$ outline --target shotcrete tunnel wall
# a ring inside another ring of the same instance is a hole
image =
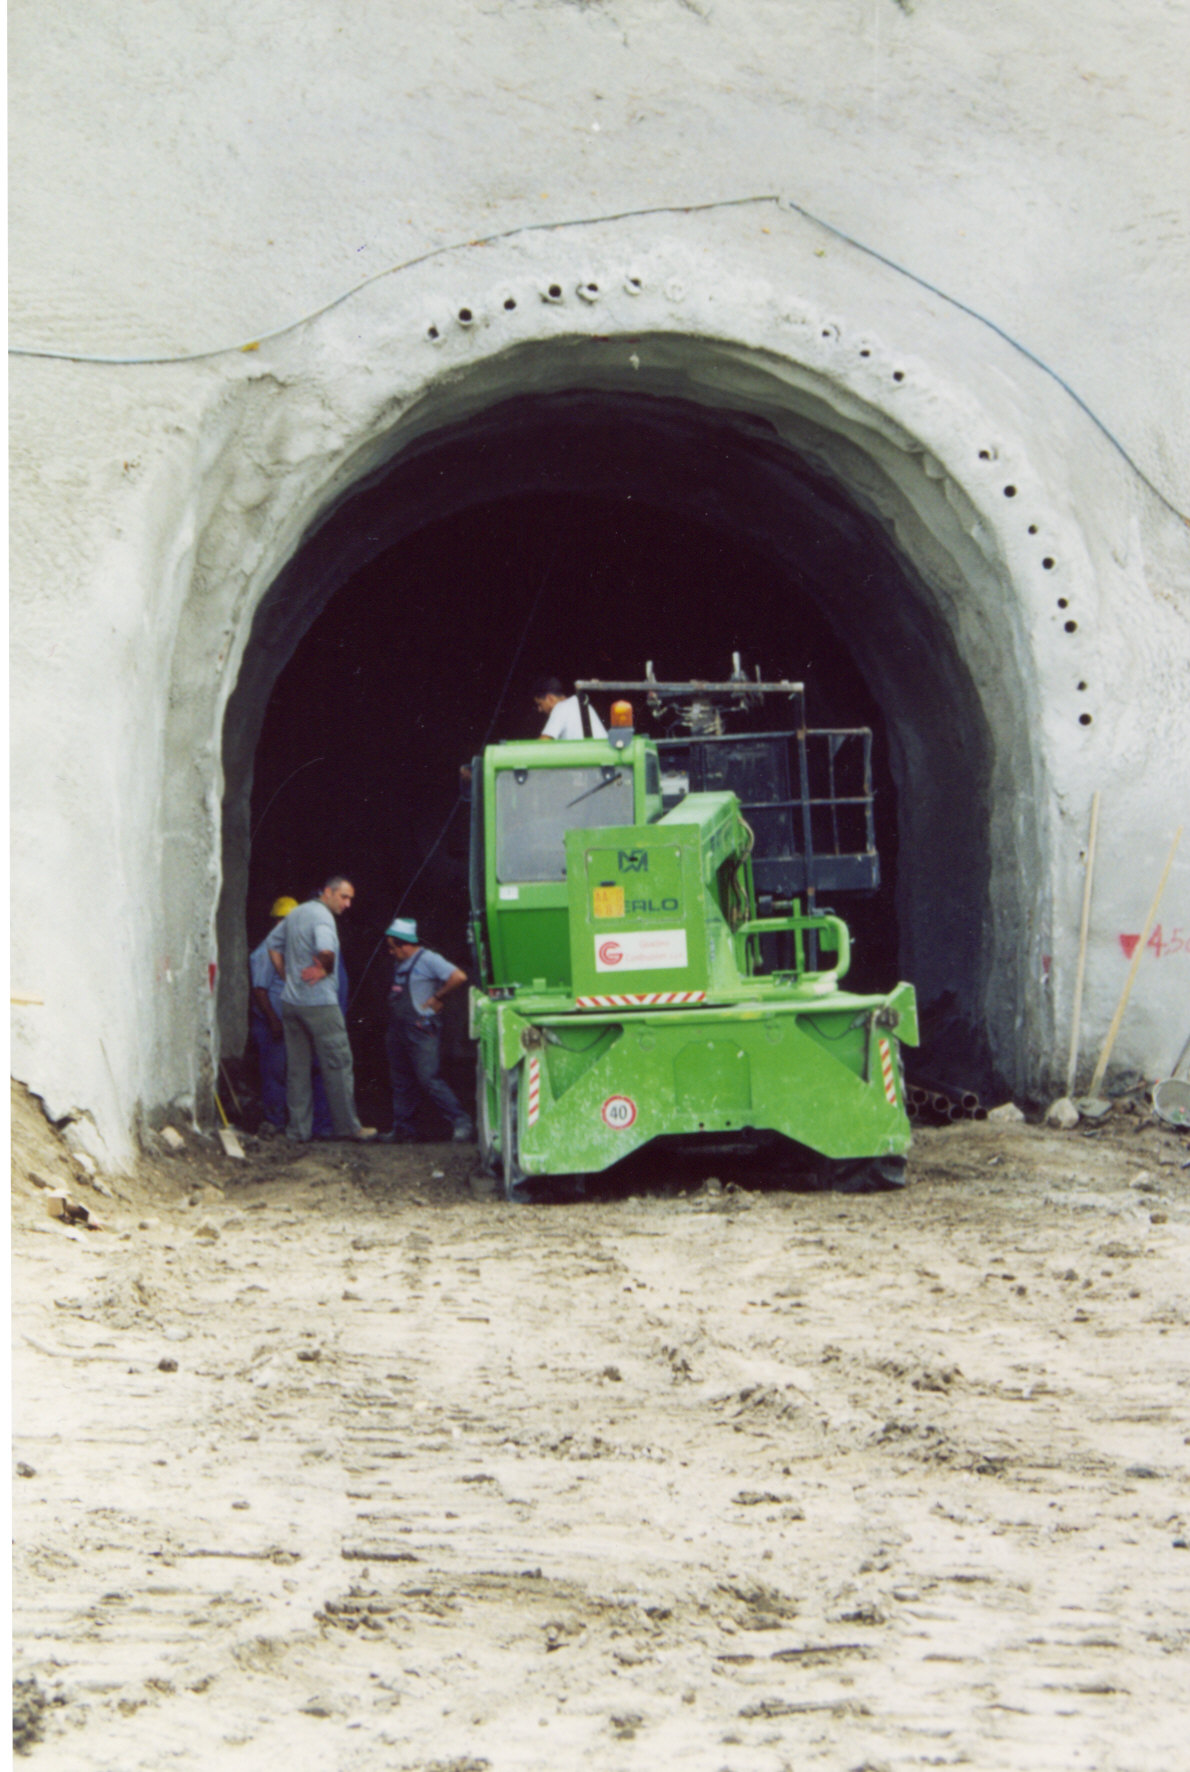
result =
[[[878,516],[854,505],[838,481],[808,467],[767,418],[628,390],[547,394],[497,402],[471,419],[428,436],[342,502],[289,563],[262,605],[225,723],[224,877],[219,919],[221,1039],[227,1051],[240,1049],[246,1024],[244,929],[253,759],[267,694],[291,642],[278,643],[270,612],[288,612],[304,586],[319,586],[311,619],[367,561],[387,554],[411,531],[448,520],[475,505],[539,495],[596,497],[658,508],[718,533],[727,554],[761,551],[779,568],[789,588],[785,631],[770,615],[767,630],[781,656],[764,655],[770,667],[785,670],[807,607],[821,613],[832,631],[832,650],[855,658],[878,706],[891,710],[887,734],[899,806],[881,805],[881,847],[903,846],[902,971],[916,979],[923,1004],[949,1006],[945,1061],[972,1074],[988,1074],[987,995],[994,1019],[1011,1022],[1015,981],[990,980],[979,932],[989,920],[991,738],[973,679],[928,591],[902,560]],[[595,671],[594,649],[630,625],[642,657],[619,651],[617,670],[639,672],[644,652],[663,661],[663,675],[690,669],[696,643],[705,657],[709,637],[723,667],[749,594],[746,573],[735,578],[733,608],[722,576],[706,564],[690,576],[678,597],[629,614],[613,592],[591,608],[579,593],[567,604],[567,620],[591,650],[582,669]],[[389,670],[396,703],[410,696],[436,729],[457,716],[462,656],[444,644],[437,671],[421,682],[401,655],[398,612]],[[829,659],[811,676],[811,719],[833,678]],[[554,560],[555,578],[582,581],[581,563]],[[393,704],[379,699],[363,725],[391,722]],[[803,424],[801,439],[829,457],[829,440]],[[412,733],[400,770],[418,771],[417,737]],[[482,566],[469,589],[473,598],[489,595]],[[445,578],[435,589],[441,608],[456,593]],[[521,605],[505,613],[511,647]],[[894,940],[883,948],[889,972],[899,963]],[[491,664],[493,680],[504,671],[501,657]],[[572,545],[562,526],[556,548]],[[391,593],[399,613],[400,583]]]
[[[1086,813],[1094,787],[1103,787],[1122,861],[1099,876],[1105,928],[1129,922],[1130,848],[1156,875],[1167,810],[1157,785],[1187,746],[1178,660],[1186,656],[1186,612],[1152,584],[1184,553],[1186,536],[1062,389],[1005,341],[871,262],[823,266],[792,221],[786,283],[775,282],[752,227],[733,216],[672,218],[661,240],[629,221],[489,248],[481,265],[444,258],[397,285],[374,284],[308,327],[255,353],[153,373],[162,425],[126,477],[121,520],[94,572],[124,592],[118,669],[94,676],[108,640],[71,642],[73,680],[101,683],[93,709],[122,733],[112,755],[129,779],[111,824],[87,826],[92,872],[116,894],[148,872],[161,886],[138,904],[138,933],[125,932],[123,990],[107,990],[101,959],[68,973],[51,934],[69,919],[68,882],[46,876],[47,930],[22,926],[16,953],[24,975],[51,979],[52,1013],[19,1018],[13,1066],[55,1109],[91,1115],[100,1153],[119,1160],[135,1118],[183,1104],[208,1114],[220,1044],[240,1045],[251,762],[272,684],[312,620],[378,549],[477,502],[541,489],[643,497],[745,536],[780,562],[838,631],[884,715],[897,790],[902,968],[930,1002],[950,996],[1011,1089],[1046,1088],[1062,1066],[1054,1032],[1069,1003]],[[1169,968],[1134,1020],[1125,1053],[1158,1060],[1177,1001]],[[1086,1040],[1106,1025],[1116,985],[1109,936],[1087,992]],[[30,793],[58,754],[52,739],[30,771]],[[90,780],[103,759],[80,753],[72,760]]]

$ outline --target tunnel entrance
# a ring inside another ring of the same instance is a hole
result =
[[[457,803],[459,766],[489,738],[528,736],[539,728],[528,689],[535,675],[639,677],[648,658],[665,677],[722,677],[734,650],[766,673],[806,681],[809,724],[873,727],[882,888],[835,905],[854,931],[853,986],[884,989],[903,976],[917,983],[925,1020],[924,1070],[935,1079],[988,1088],[992,1077],[980,1020],[980,932],[987,889],[986,742],[978,700],[947,630],[881,521],[759,419],[662,398],[583,392],[509,400],[413,446],[341,503],[299,550],[262,603],[226,724],[225,880],[219,947],[226,954],[261,936],[275,895],[310,893],[332,869],[350,873],[358,899],[343,932],[364,1108],[383,1113],[383,956],[371,962],[396,905],[419,917],[428,942],[464,964],[466,823]],[[242,1047],[244,1019],[225,966],[221,1023],[226,1051]]]

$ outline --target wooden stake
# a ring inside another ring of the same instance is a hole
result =
[[[1073,1093],[1076,1075],[1084,979],[1099,815],[1100,793],[1096,789],[1092,799],[1089,837],[1085,865],[1086,870],[1082,906],[1079,943],[1072,1013],[1072,1023],[1066,1082],[1066,1093],[1069,1098]]]
[[[1182,833],[1182,826],[1176,832],[1142,932],[1139,938],[1121,996],[1091,1081],[1089,1093],[1093,1097],[1098,1093],[1135,979],[1140,962],[1163,894]]]

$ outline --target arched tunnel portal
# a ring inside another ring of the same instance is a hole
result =
[[[836,436],[833,451],[803,418],[798,448],[765,415],[661,394],[579,387],[503,398],[418,437],[353,487],[307,535],[260,605],[224,726],[223,888],[219,910],[220,1036],[225,1053],[243,1048],[246,1020],[245,948],[263,933],[275,894],[312,892],[331,869],[351,873],[358,899],[343,941],[354,986],[397,903],[420,915],[430,942],[463,957],[465,817],[455,811],[459,766],[489,737],[527,736],[536,729],[527,685],[536,674],[637,678],[650,658],[664,677],[721,676],[734,649],[769,674],[806,680],[810,725],[871,725],[876,737],[877,832],[884,882],[874,898],[838,904],[857,937],[852,982],[863,988],[912,979],[925,1015],[924,1074],[988,1088],[1013,1069],[1004,1031],[1019,1021],[1016,975],[999,968],[991,944],[996,749],[978,679],[989,667],[965,654],[947,610],[954,593],[909,556],[867,460]],[[376,1013],[379,964],[356,1000],[357,1028]]]

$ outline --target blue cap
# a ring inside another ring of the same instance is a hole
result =
[[[398,941],[413,944],[419,944],[419,939],[416,920],[408,918],[395,917],[386,930],[386,935]]]

